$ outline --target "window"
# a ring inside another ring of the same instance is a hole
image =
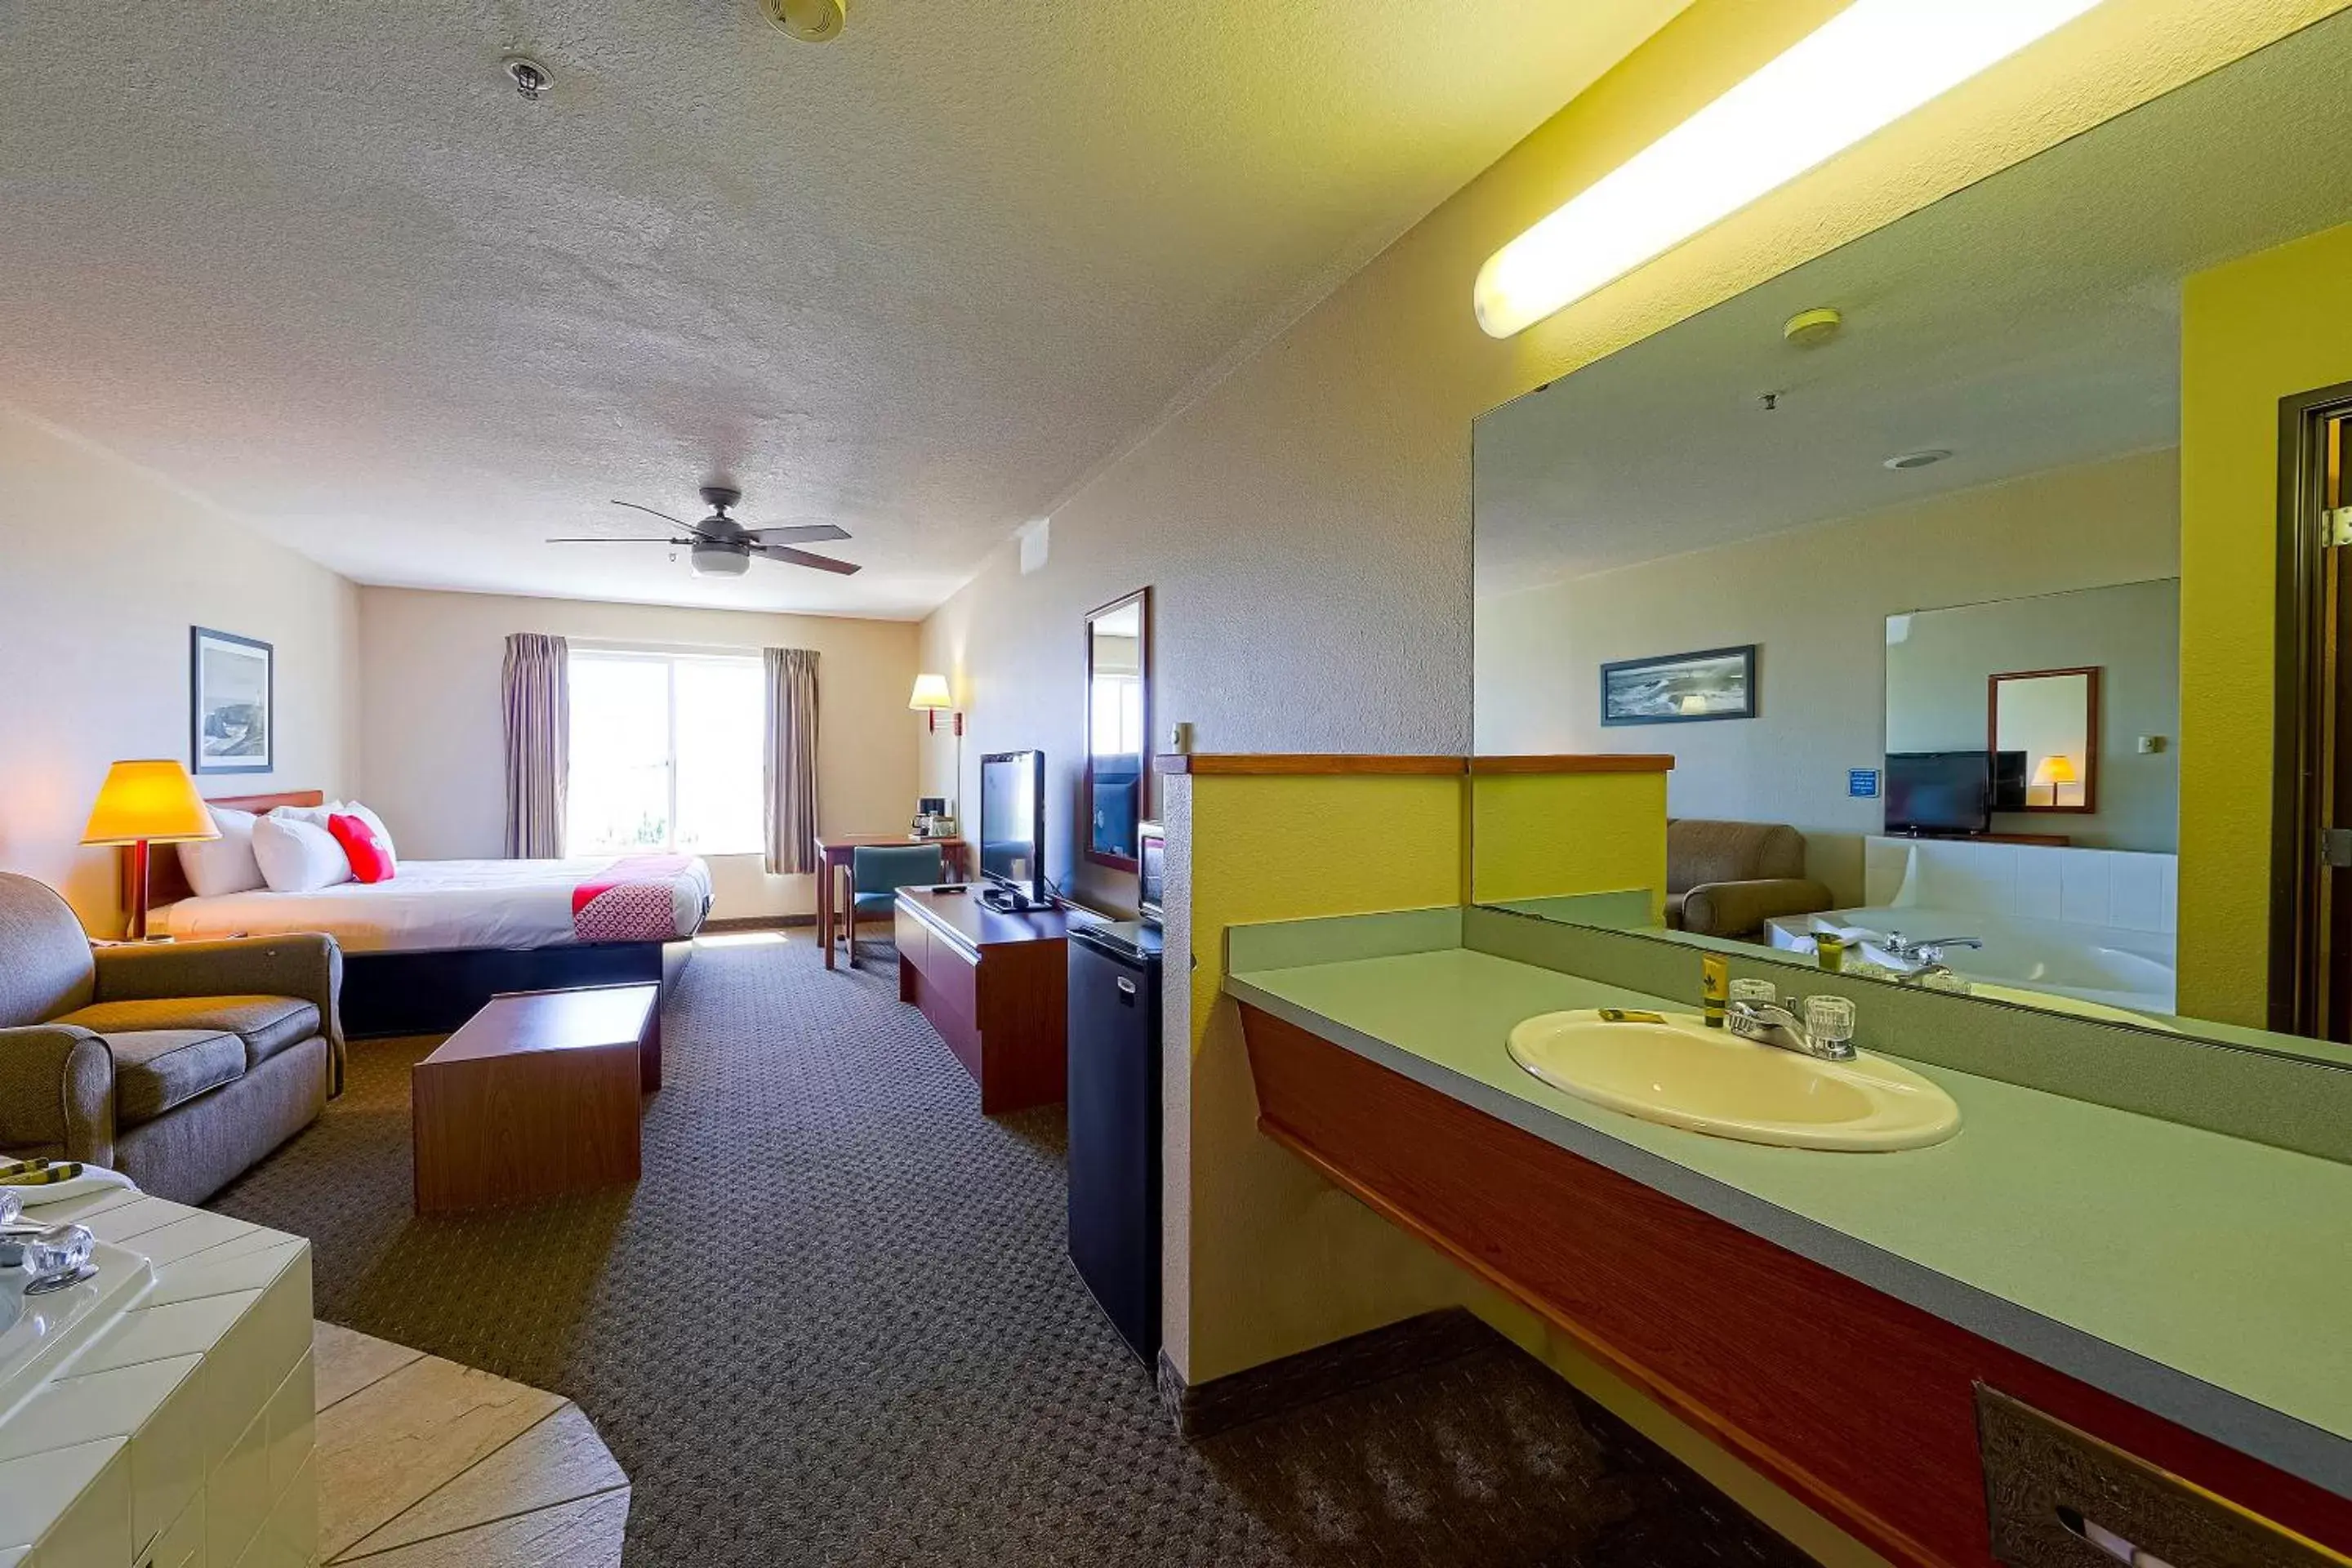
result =
[[[567,847],[575,855],[664,849],[705,855],[751,854],[762,850],[764,835],[762,745],[765,725],[761,662],[757,657],[574,648],[570,657],[570,765]]]

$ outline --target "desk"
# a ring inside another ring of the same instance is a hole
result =
[[[948,877],[959,880],[968,878],[966,841],[959,837],[919,838],[904,834],[855,833],[817,835],[814,841],[818,862],[817,921],[827,970],[835,967],[834,938],[836,904],[835,878],[847,879],[854,849],[861,847],[884,847],[936,845],[943,850]],[[854,893],[841,896],[837,904],[851,940],[855,940]]]
[[[898,890],[895,911],[901,1000],[919,1007],[981,1088],[981,1110],[988,1116],[1063,1100],[1066,1091],[1067,992],[1066,937],[1073,927],[1095,923],[1098,917],[1066,907],[1009,914],[988,908],[977,893],[910,887]]]

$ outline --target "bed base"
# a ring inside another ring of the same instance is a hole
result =
[[[664,983],[666,992],[691,951],[688,941],[567,944],[530,949],[460,949],[345,953],[340,1008],[347,1038],[450,1033],[457,1029],[497,993],[626,984]]]

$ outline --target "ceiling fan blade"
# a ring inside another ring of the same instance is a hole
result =
[[[858,565],[780,545],[754,543],[750,545],[752,552],[767,558],[843,575],[853,574],[863,569]]]
[[[849,531],[831,523],[757,528],[748,531],[747,537],[755,542],[776,545],[786,545],[846,540],[852,537]]]
[[[657,538],[647,536],[628,537],[610,536],[576,536],[571,537],[549,538],[545,542],[656,542],[674,545],[691,544],[696,541]]]
[[[638,510],[669,522],[688,532],[703,538],[713,537],[693,524],[643,505],[615,499],[612,504]]]

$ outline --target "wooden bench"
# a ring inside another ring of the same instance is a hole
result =
[[[647,984],[498,994],[433,1053],[412,1068],[415,1202],[419,1215],[462,1212],[637,1180],[641,1172],[639,1121],[643,1094],[659,1086],[659,985]]]

